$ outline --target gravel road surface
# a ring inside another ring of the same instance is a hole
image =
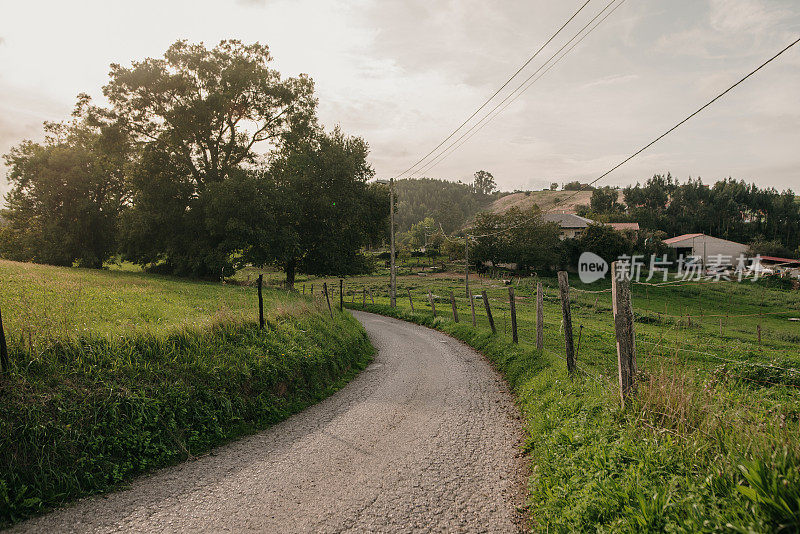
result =
[[[517,507],[522,504],[525,478],[519,416],[503,381],[478,353],[459,342],[433,330],[377,315],[353,312],[365,326],[378,352],[373,363],[346,387],[324,401],[263,432],[219,448],[209,455],[135,479],[129,488],[105,496],[87,498],[65,508],[21,524],[13,530],[23,532],[410,532],[516,532],[522,527]]]

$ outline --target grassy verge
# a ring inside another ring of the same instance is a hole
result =
[[[264,331],[245,319],[255,308],[253,288],[226,287],[162,278],[150,280],[144,275],[47,268],[0,262],[0,276],[11,283],[0,288],[9,341],[11,372],[0,380],[0,527],[80,496],[104,491],[147,470],[191,458],[219,444],[273,424],[336,391],[370,361],[373,350],[361,325],[348,314],[335,313],[333,320],[307,300],[281,292],[267,292],[267,327]],[[79,311],[113,306],[116,302],[115,320],[92,323]],[[145,320],[136,321],[137,304],[126,302],[126,291],[154,304]],[[19,284],[29,283],[26,301],[39,304],[23,310],[14,306]],[[49,325],[64,302],[74,311],[64,317],[69,326]],[[80,296],[61,290],[74,276],[86,289]],[[122,333],[110,327],[118,320],[136,326]],[[229,308],[208,320],[204,313],[219,308],[220,301]],[[36,291],[39,284],[52,289],[44,296]],[[94,323],[97,329],[78,327]],[[25,325],[46,325],[38,330]],[[93,301],[84,297],[91,290]]]
[[[800,518],[800,489],[797,414],[786,410],[775,410],[777,399],[784,398],[784,408],[798,405],[784,390],[767,392],[742,386],[735,376],[716,373],[660,376],[656,373],[643,374],[637,404],[626,411],[619,409],[614,380],[581,373],[577,378],[568,378],[563,361],[552,351],[539,352],[527,345],[515,345],[489,331],[418,312],[378,304],[365,309],[435,328],[467,343],[486,355],[504,375],[517,395],[527,426],[527,449],[532,465],[528,505],[529,518],[536,531],[563,532],[795,532]],[[665,420],[656,414],[670,404],[682,417]],[[748,408],[763,402],[771,409]]]

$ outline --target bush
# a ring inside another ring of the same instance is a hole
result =
[[[146,334],[113,340],[97,336],[53,341],[33,355],[19,338],[10,338],[12,369],[9,377],[0,379],[0,397],[4,406],[0,416],[0,524],[13,522],[80,496],[103,491],[147,470],[190,458],[219,444],[276,423],[332,392],[368,363],[373,350],[361,325],[348,314],[336,314],[333,320],[309,307],[305,312],[271,317],[265,331],[252,324],[230,322],[198,331],[183,330],[167,335]]]

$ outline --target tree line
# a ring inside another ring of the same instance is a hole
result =
[[[760,188],[755,184],[730,178],[708,185],[698,178],[681,183],[669,174],[661,175],[657,174],[647,181],[623,188],[621,198],[617,189],[606,187],[594,190],[589,205],[582,208],[578,213],[593,219],[638,222],[642,228],[662,231],[669,236],[691,233],[702,233],[750,245],[755,253],[785,256],[800,255],[800,199],[790,190],[779,191],[774,188]]]
[[[543,271],[576,267],[580,254],[586,251],[594,252],[610,263],[620,256],[638,254],[648,255],[652,254],[661,255],[668,251],[663,241],[664,233],[659,231],[619,231],[601,222],[590,224],[578,237],[562,239],[559,223],[546,221],[537,205],[525,210],[515,206],[504,213],[482,212],[475,217],[475,222],[469,230],[470,240],[470,259],[478,271],[492,265],[514,264],[515,269],[522,272]]]
[[[230,275],[243,264],[276,264],[286,271],[288,284],[293,283],[295,272],[345,274],[367,270],[369,261],[359,253],[363,245],[383,241],[388,225],[388,188],[368,182],[375,174],[367,160],[369,147],[362,138],[347,136],[337,128],[328,132],[318,123],[313,82],[309,76],[285,77],[269,65],[273,58],[266,46],[225,39],[212,49],[185,41],[175,42],[161,58],[147,58],[127,66],[112,64],[108,83],[102,88],[108,106],[95,105],[87,94],[80,94],[71,120],[46,124],[44,142],[24,141],[5,155],[11,189],[7,195],[0,237],[0,255],[10,259],[97,268],[117,256],[145,267],[179,275],[213,278]]]
[[[450,234],[458,231],[473,217],[480,211],[486,209],[494,198],[492,194],[496,188],[493,174],[482,170],[475,173],[473,183],[454,182],[446,180],[426,178],[414,179],[402,179],[395,182],[397,201],[395,221],[399,232],[409,231],[412,225],[431,217],[444,232]]]

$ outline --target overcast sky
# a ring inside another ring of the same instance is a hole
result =
[[[398,174],[434,147],[503,83],[583,2],[576,0],[343,0],[333,1],[287,0],[85,1],[81,2],[0,0],[0,154],[26,138],[41,139],[41,121],[66,119],[79,92],[85,91],[101,102],[109,64],[162,55],[174,40],[202,41],[210,47],[226,37],[268,44],[283,75],[307,73],[315,80],[321,120],[329,128],[339,123],[345,132],[364,137],[371,145],[371,161],[380,178]],[[492,172],[502,190],[540,188],[552,182],[594,179],[800,35],[800,1],[788,0],[628,0],[574,50],[468,142],[425,174],[433,177],[467,181],[478,168]],[[707,182],[731,176],[771,187],[800,189],[800,44],[708,110],[601,183],[622,186],[667,170],[679,178],[702,176]],[[608,2],[592,0],[578,20],[523,73],[530,74]]]

